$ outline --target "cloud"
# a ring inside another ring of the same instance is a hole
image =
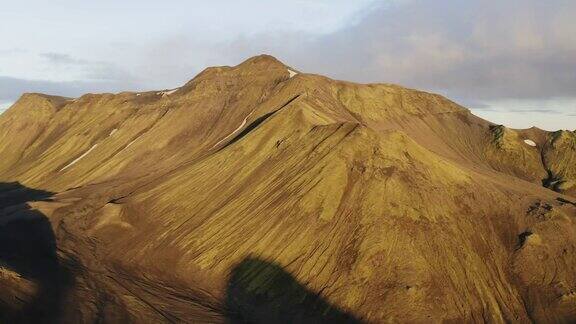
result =
[[[120,85],[124,83],[127,85],[135,82],[135,77],[125,70],[116,64],[104,61],[94,61],[76,58],[64,53],[49,52],[40,54],[40,56],[44,58],[52,69],[66,69],[75,68],[79,69],[79,72],[85,80],[97,80],[114,81]]]
[[[26,53],[27,51],[23,49],[19,48],[12,48],[10,49],[0,49],[0,56],[16,55],[19,54]]]
[[[21,79],[3,76],[0,76],[0,102],[12,102],[18,99],[23,93],[30,92],[37,92],[72,97],[76,97],[86,93],[103,92],[116,92],[120,89],[137,89],[141,86],[137,84],[114,81],[67,81],[61,82],[38,80],[31,80]]]
[[[512,109],[508,110],[511,112],[520,113],[540,113],[559,114],[564,114],[564,112],[558,110],[550,109],[545,109],[541,108],[539,109],[536,108],[532,109]]]
[[[279,36],[264,34],[239,39],[233,43],[224,45],[221,51],[237,58],[264,52],[275,53],[289,63],[306,70],[330,75],[337,78],[368,82],[391,82],[444,93],[451,97],[466,98],[472,101],[508,98],[535,99],[574,96],[576,80],[576,29],[576,2],[568,0],[511,0],[507,1],[485,0],[460,1],[456,0],[405,0],[390,6],[378,7],[354,25],[326,36],[308,37],[296,34]]]
[[[86,65],[88,61],[76,59],[67,54],[57,53],[49,52],[51,53],[45,53],[39,54],[46,59],[49,63],[59,65]]]
[[[78,80],[72,81],[61,81],[26,79],[0,75],[0,103],[10,102],[14,102],[24,93],[31,92],[35,92],[72,97],[76,97],[86,93],[115,92],[133,90],[140,90],[146,88],[146,85],[139,81],[138,78],[115,64],[103,61],[92,61],[78,58],[62,53],[51,52],[39,54],[48,63],[48,67],[55,73],[67,70],[78,69]]]

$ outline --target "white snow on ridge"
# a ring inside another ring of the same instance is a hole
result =
[[[144,134],[141,134],[135,138],[129,143],[123,148],[126,149],[128,148],[140,139]]]
[[[243,128],[247,122],[248,118],[251,116],[254,111],[251,112],[251,113],[246,116],[242,122],[237,128],[222,139],[215,144],[212,148],[216,147],[217,146],[235,134]]]
[[[162,95],[163,97],[168,96],[174,93],[180,89],[181,88],[175,88],[175,89],[159,92],[158,91],[157,95]]]
[[[109,137],[114,135],[118,130],[116,127],[115,129],[114,129],[110,132]]]
[[[61,169],[60,171],[63,171],[71,166],[75,164],[79,161],[86,156],[98,146],[98,144],[94,144],[91,148],[79,157]]]
[[[288,69],[289,75],[290,73],[290,78],[291,78],[298,74],[298,73],[290,69]]]
[[[530,146],[535,147],[538,145],[533,141],[529,139],[527,139],[523,141],[525,142],[525,143]]]
[[[126,145],[125,149],[129,147],[136,142],[138,138],[135,139],[131,141],[131,142]]]

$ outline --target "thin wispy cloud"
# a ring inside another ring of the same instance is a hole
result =
[[[67,81],[57,82],[53,81],[31,80],[22,79],[0,76],[0,102],[14,102],[24,93],[44,93],[72,97],[76,97],[86,93],[111,92],[116,92],[121,88],[129,90],[137,90],[140,86],[136,84],[131,84],[124,82],[117,82],[109,81],[105,82],[99,81]]]
[[[446,0],[433,1],[415,0],[377,8],[365,16],[359,23],[329,35],[311,39],[281,36],[277,38],[266,33],[229,44],[227,53],[244,56],[264,51],[279,52],[289,61],[306,69],[344,79],[366,82],[386,81],[443,92],[451,96],[471,99],[530,98],[545,98],[575,95],[576,73],[576,37],[573,32],[576,28],[576,2],[559,0],[546,1],[526,0],[495,1],[479,0],[464,1]]]
[[[88,61],[84,60],[75,59],[69,55],[60,53],[54,53],[50,52],[52,53],[45,53],[39,54],[46,59],[49,63],[59,65],[84,65],[88,64]]]
[[[550,109],[511,109],[508,111],[518,113],[541,113],[560,114],[564,114],[564,112],[558,110]]]

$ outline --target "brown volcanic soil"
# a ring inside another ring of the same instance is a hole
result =
[[[34,94],[24,95],[0,120],[0,265],[0,321],[108,322],[179,322],[202,323],[237,322],[275,323],[392,322],[509,322],[568,323],[576,320],[576,133],[567,131],[550,133],[538,129],[514,130],[489,123],[439,95],[383,84],[358,85],[304,73],[290,78],[289,68],[270,56],[257,56],[235,67],[209,68],[176,91],[88,95],[73,99]]]

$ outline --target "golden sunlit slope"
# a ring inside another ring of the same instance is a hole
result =
[[[0,180],[11,184],[1,191],[0,227],[25,232],[27,224],[50,224],[51,231],[41,233],[59,264],[49,267],[52,281],[37,273],[28,276],[10,249],[0,254],[6,276],[1,276],[0,310],[5,309],[8,318],[33,318],[37,308],[62,321],[147,322],[477,322],[570,322],[576,320],[576,256],[574,133],[509,129],[489,123],[441,96],[386,84],[360,85],[297,72],[269,56],[258,56],[235,67],[209,68],[181,88],[156,92],[88,95],[72,100],[27,94],[0,119],[0,155],[8,157],[0,165]],[[46,296],[58,301],[50,313],[37,303]],[[43,201],[30,188],[47,191]],[[23,236],[9,237],[2,242],[20,242]],[[36,248],[25,254],[37,261]],[[9,134],[23,134],[12,141]],[[18,304],[8,302],[17,295]]]

